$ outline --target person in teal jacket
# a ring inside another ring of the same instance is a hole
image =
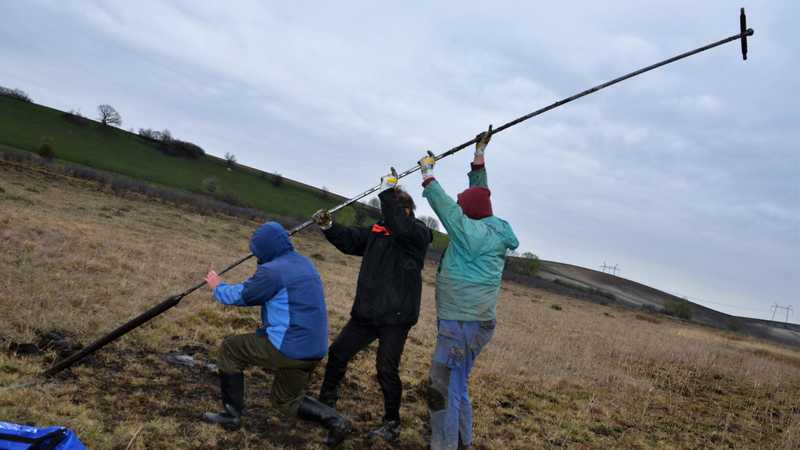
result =
[[[518,248],[519,243],[509,223],[493,215],[485,166],[484,151],[491,137],[491,125],[488,131],[478,135],[474,158],[468,175],[470,186],[454,200],[447,194],[433,175],[435,159],[428,155],[419,161],[423,178],[423,193],[448,234],[449,244],[439,265],[436,287],[437,320],[438,332],[430,373],[427,399],[430,412],[432,450],[469,449],[472,443],[472,408],[468,393],[468,381],[470,372],[478,355],[493,336],[496,323],[496,302],[500,289],[507,250]]]

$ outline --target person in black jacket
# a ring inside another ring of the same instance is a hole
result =
[[[346,227],[334,223],[327,211],[321,210],[314,214],[314,219],[330,242],[344,253],[363,257],[350,319],[331,346],[319,398],[325,404],[334,407],[339,397],[339,387],[351,359],[377,338],[379,342],[376,361],[377,376],[384,398],[384,418],[382,426],[369,433],[370,438],[382,438],[390,442],[399,440],[400,428],[399,412],[402,390],[402,385],[398,372],[404,345],[411,327],[416,324],[419,316],[421,292],[421,273],[427,249],[433,238],[431,230],[414,216],[415,205],[410,195],[396,186],[396,176],[389,175],[382,178],[382,190],[379,196],[381,204],[382,220],[369,227]]]

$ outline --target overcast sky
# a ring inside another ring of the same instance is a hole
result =
[[[23,89],[38,103],[95,117],[97,104],[110,103],[122,114],[124,128],[170,129],[173,136],[195,142],[214,155],[234,154],[242,163],[352,196],[374,185],[390,165],[406,170],[429,148],[437,153],[466,141],[492,122],[495,126],[614,77],[690,49],[738,33],[738,6],[746,6],[752,36],[748,61],[742,62],[738,43],[729,44],[594,94],[496,135],[486,152],[495,214],[511,222],[523,249],[544,258],[597,269],[603,262],[620,266],[622,276],[680,295],[723,312],[770,319],[772,303],[800,307],[796,284],[800,276],[800,112],[800,39],[796,35],[800,6],[796,1],[709,1],[413,2],[242,2],[0,1],[0,85]],[[452,195],[464,188],[471,149],[438,163],[435,176]],[[425,215],[431,212],[421,197],[418,173],[404,180]]]

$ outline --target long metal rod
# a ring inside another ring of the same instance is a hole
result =
[[[49,377],[73,365],[82,359],[157,316],[177,305],[186,296],[205,285],[204,281],[181,293],[171,297],[119,327],[100,339],[49,368],[42,374]],[[742,40],[744,46],[745,38],[754,34],[752,29],[745,29],[742,21],[742,32],[721,40],[681,54],[619,77],[576,94],[513,120],[493,130],[493,135],[529,119],[573,101],[625,80],[674,62],[736,40]],[[333,214],[350,205],[380,190],[380,184],[355,196],[330,210],[329,213]],[[475,143],[478,139],[474,138],[435,156],[437,161],[447,157]],[[288,231],[290,236],[306,228],[312,224],[313,220],[308,220]],[[250,254],[221,271],[220,275],[225,273],[255,256]],[[417,165],[397,175],[399,180],[419,170],[421,166]]]
[[[172,296],[115,329],[111,332],[87,346],[58,362],[43,372],[44,376],[50,377],[67,368],[73,365],[85,357],[91,354],[110,343],[173,307],[178,305],[183,298],[198,289],[204,286],[207,282],[203,281],[179,294]],[[250,254],[227,267],[219,273],[221,275],[227,272],[253,257],[254,255]]]
[[[673,57],[606,82],[559,101],[513,120],[493,130],[492,135],[496,134],[515,125],[580,98],[591,94],[625,80],[674,62],[733,41],[743,39],[754,34],[754,29],[748,29],[743,32],[685,53]],[[379,190],[380,184],[361,193],[342,204],[330,210],[331,214],[336,212]],[[477,138],[473,138],[434,157],[437,161],[453,154],[477,142]],[[397,175],[398,180],[419,170],[421,166],[417,165]],[[303,227],[310,225],[313,221],[308,221]]]

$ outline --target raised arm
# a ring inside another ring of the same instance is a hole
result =
[[[468,174],[469,183],[469,187],[488,187],[488,181],[485,166],[482,164],[477,164],[473,161],[471,165],[471,170]]]
[[[448,236],[451,240],[460,242],[463,246],[467,246],[465,227],[465,223],[467,219],[461,208],[443,189],[433,175],[433,169],[435,164],[435,160],[432,156],[428,155],[419,160],[423,182],[423,195],[428,201],[434,211],[445,229],[448,233]]]
[[[329,242],[342,252],[349,255],[360,256],[364,255],[370,232],[369,228],[355,227],[349,227],[343,226],[333,223],[329,229],[323,231]]]
[[[338,249],[346,254],[357,256],[363,256],[369,236],[369,230],[364,228],[340,226],[334,223],[332,218],[326,209],[320,209],[311,217],[320,228],[328,240]]]
[[[468,174],[469,182],[469,187],[488,187],[488,181],[485,168],[485,157],[484,155],[486,147],[491,140],[492,128],[490,124],[488,130],[477,135],[476,137],[477,141],[473,160],[471,164],[471,170]]]
[[[448,236],[451,240],[458,241],[466,247],[467,242],[465,239],[465,222],[468,218],[464,215],[460,206],[448,195],[437,181],[431,177],[425,180],[424,185],[423,195],[427,200],[447,232]]]

